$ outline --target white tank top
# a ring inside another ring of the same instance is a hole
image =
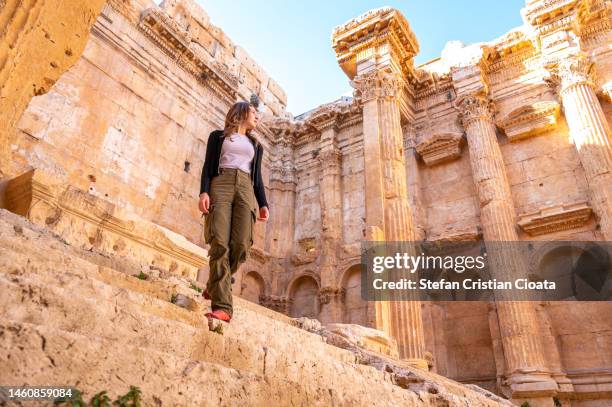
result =
[[[237,133],[233,133],[230,137],[225,139],[222,145],[221,154],[219,164],[219,168],[238,168],[250,174],[250,166],[255,153],[254,148],[248,136]]]

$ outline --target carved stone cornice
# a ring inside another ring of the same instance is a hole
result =
[[[514,141],[533,136],[548,131],[556,126],[560,108],[558,102],[545,101],[523,106],[522,106],[508,114],[498,125],[504,130],[509,141]]]
[[[375,47],[386,42],[389,46],[389,51],[393,56],[399,66],[403,68],[409,65],[408,61],[419,52],[418,42],[406,19],[398,10],[387,7],[371,10],[335,28],[332,33],[332,46],[336,54],[338,62],[351,80],[357,73],[356,66],[358,54],[369,48]]]
[[[332,299],[337,301],[344,302],[346,295],[346,290],[343,288],[332,287],[328,286],[329,287],[323,287],[320,289],[318,298],[321,305],[325,304],[329,304],[332,300]]]
[[[592,70],[593,64],[585,54],[581,54],[572,55],[552,61],[548,61],[545,65],[551,73],[550,83],[559,88],[559,92],[562,96],[568,90],[579,85],[585,85],[595,88],[592,76]]]
[[[404,85],[404,81],[399,74],[389,72],[385,70],[374,70],[356,77],[351,81],[351,85],[358,91],[358,97],[362,104],[373,99],[384,98],[399,98],[401,92]]]
[[[191,41],[192,37],[190,33],[182,27],[160,7],[153,7],[143,11],[137,27],[143,33],[179,64],[184,69],[193,75],[200,82],[210,87],[231,103],[236,99],[239,82],[237,77],[231,73],[219,62],[209,55],[197,44]]]
[[[478,94],[479,95],[471,95],[463,96],[456,104],[460,114],[459,117],[464,128],[467,128],[477,120],[483,120],[493,122],[495,115],[495,107],[492,101],[489,100],[486,96]]]
[[[337,106],[331,104],[322,106],[316,109],[315,112],[308,117],[307,123],[312,126],[318,131],[320,132],[332,127],[336,127],[339,120],[340,112],[340,108]]]
[[[542,0],[538,1],[532,1],[526,6],[524,15],[526,19],[530,24],[535,26],[540,25],[552,20],[556,20],[561,16],[566,15],[574,11],[579,4],[583,3],[583,0]]]
[[[592,211],[586,202],[576,202],[578,203],[563,204],[546,207],[534,212],[519,215],[518,226],[525,232],[530,235],[539,235],[577,228],[584,225],[591,217]]]
[[[427,166],[431,166],[456,159],[461,156],[462,134],[456,133],[440,133],[433,136],[427,140],[420,143],[416,146],[416,150]]]

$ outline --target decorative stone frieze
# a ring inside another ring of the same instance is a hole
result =
[[[545,101],[519,107],[507,115],[498,125],[505,130],[506,135],[510,141],[514,141],[537,135],[550,130],[556,127],[560,109],[558,102]]]
[[[519,215],[518,224],[522,230],[530,235],[534,236],[562,231],[580,227],[584,225],[591,217],[592,211],[591,207],[585,202],[575,202],[577,203],[555,205],[546,207],[534,212]]]
[[[432,166],[459,158],[461,155],[461,147],[463,143],[463,139],[462,134],[456,133],[439,133],[441,134],[436,134],[427,140],[420,143],[416,146],[416,150],[427,166]]]

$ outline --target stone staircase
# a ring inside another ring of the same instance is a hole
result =
[[[0,384],[73,386],[84,392],[86,400],[101,390],[107,390],[111,397],[126,393],[133,384],[142,390],[143,406],[323,405],[328,406],[494,406],[510,404],[479,388],[466,386],[440,376],[403,365],[401,361],[374,355],[368,360],[385,361],[382,365],[365,364],[363,354],[330,345],[323,336],[300,329],[292,319],[236,297],[234,318],[222,335],[209,331],[203,314],[209,305],[186,279],[162,269],[143,270],[141,265],[70,245],[47,229],[33,224],[22,217],[0,209]],[[187,306],[183,309],[170,301],[177,293],[187,298]],[[146,280],[136,277],[141,271],[146,275]],[[38,405],[32,402],[22,402],[26,406]]]

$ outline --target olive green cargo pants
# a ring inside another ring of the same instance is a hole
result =
[[[212,178],[210,189],[210,204],[209,213],[205,218],[204,233],[205,241],[210,244],[209,255],[210,272],[207,287],[213,310],[221,309],[232,316],[233,309],[231,277],[248,258],[250,249],[253,243],[253,230],[256,219],[258,208],[250,175],[242,170],[230,168],[220,168],[220,174]]]

